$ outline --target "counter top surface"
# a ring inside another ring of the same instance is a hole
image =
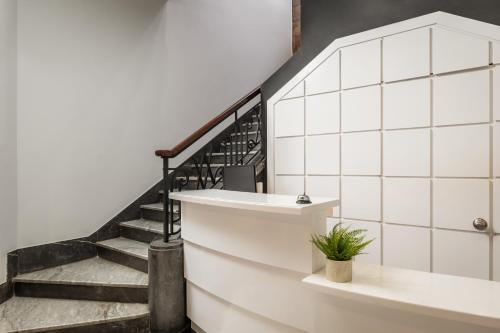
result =
[[[207,205],[267,212],[300,215],[306,214],[316,210],[331,208],[337,206],[339,202],[337,198],[315,197],[311,197],[312,204],[301,205],[296,203],[296,196],[286,195],[270,194],[243,192],[231,191],[211,189],[202,190],[175,192],[170,194],[170,198],[181,201]]]
[[[353,270],[353,281],[349,283],[338,283],[327,281],[323,271],[308,276],[303,281],[306,285],[319,292],[323,293],[378,305],[383,305],[397,309],[416,312],[422,314],[492,327],[500,328],[500,283],[491,281],[395,268],[385,266],[354,263]]]

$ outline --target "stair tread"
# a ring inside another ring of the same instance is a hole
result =
[[[147,304],[141,304],[110,302],[52,299],[20,297],[14,297],[0,305],[0,332],[4,333],[11,332],[30,332],[42,330],[53,330],[65,328],[78,327],[144,317],[149,313]]]
[[[150,204],[141,205],[141,208],[149,209],[152,210],[163,211],[163,203],[159,202],[158,203],[154,203]]]
[[[148,275],[142,272],[98,257],[92,258],[60,266],[20,275],[14,278],[14,282],[26,282],[35,283],[56,284],[87,285],[93,285],[119,287],[148,287]]]
[[[224,156],[226,153],[229,157],[229,153],[221,152],[215,152],[217,153],[212,153],[212,156]],[[258,152],[253,150],[251,151],[246,153],[246,154],[250,155],[254,155]]]
[[[153,221],[154,220],[141,219],[137,219],[139,220],[134,220],[121,223],[121,226],[152,232],[161,235],[163,235],[163,231],[164,227],[163,222]],[[176,231],[181,227],[175,224],[174,225],[174,231]]]
[[[163,203],[159,202],[160,203],[156,203],[141,205],[141,208],[146,209],[159,211],[163,211]],[[174,204],[174,213],[178,213],[178,205],[176,204]],[[163,190],[162,190],[158,192],[161,194],[163,194]]]
[[[231,136],[237,136],[235,135],[241,136],[239,135],[244,135],[248,134],[249,135],[254,135],[258,133],[255,131],[250,131],[247,133],[248,132],[243,132],[231,133]]]
[[[149,244],[142,242],[137,241],[122,237],[110,239],[103,241],[97,242],[96,245],[107,248],[113,250],[142,259],[148,260],[148,254]]]
[[[211,163],[210,166],[213,167],[222,167],[227,166],[223,163]],[[185,164],[186,168],[187,167],[195,168],[197,166],[194,164]],[[205,168],[208,166],[205,164],[203,164],[202,167]]]
[[[147,231],[159,234],[163,234],[163,223],[161,222],[151,220],[143,219],[139,219],[137,220],[133,220],[120,223],[121,226]]]

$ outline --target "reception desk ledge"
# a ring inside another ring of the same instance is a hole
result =
[[[219,190],[217,189],[209,189],[205,190],[201,190],[177,192],[169,194],[171,199],[192,203],[210,205],[210,206],[250,210],[257,212],[263,212],[294,215],[304,215],[316,210],[323,208],[327,209],[337,205],[339,201],[331,198],[313,197],[311,204],[296,204],[294,198],[288,195],[267,194],[243,192]]]
[[[487,327],[500,328],[500,283],[491,281],[395,268],[373,265],[354,263],[353,272],[353,281],[349,283],[335,283],[327,280],[323,271],[310,275],[303,279],[303,283],[317,292],[352,300],[358,302],[363,302],[395,309],[407,311],[443,319],[454,320]]]

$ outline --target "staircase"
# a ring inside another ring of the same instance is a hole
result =
[[[117,237],[96,241],[95,245],[97,256],[83,260],[19,275],[13,278],[14,297],[0,305],[0,333],[9,332],[132,332],[136,333],[149,332],[148,283],[148,251],[150,242],[164,236],[165,225],[168,225],[169,239],[181,237],[180,205],[165,197],[165,189],[156,192],[156,200],[140,206],[137,219],[120,222]],[[235,123],[218,135],[182,164],[174,168],[167,168],[167,192],[209,188],[224,188],[223,171],[225,166],[255,164],[258,176],[263,177],[265,166],[261,133],[262,122],[260,101],[240,118],[235,117]],[[169,203],[169,210],[164,210],[165,202]],[[167,216],[169,223],[163,224]]]

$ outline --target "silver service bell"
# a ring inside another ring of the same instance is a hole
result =
[[[296,203],[299,204],[310,204],[312,203],[309,196],[304,193],[305,194],[298,195],[297,198]]]

